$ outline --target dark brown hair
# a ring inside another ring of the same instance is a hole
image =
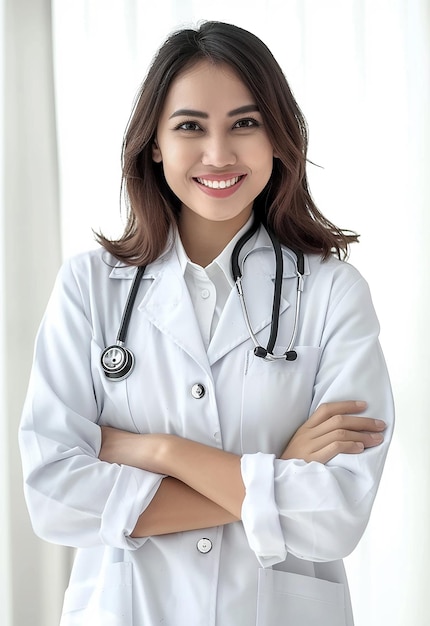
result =
[[[348,244],[359,239],[356,234],[338,228],[324,217],[317,208],[310,194],[306,173],[306,162],[308,135],[306,122],[281,69],[268,48],[261,40],[249,32],[236,26],[220,22],[205,22],[197,29],[180,30],[169,37],[156,55],[139,92],[124,138],[122,154],[122,185],[127,207],[127,221],[124,232],[118,240],[109,240],[99,233],[96,240],[118,259],[132,265],[144,265],[156,259],[165,249],[170,228],[176,222],[180,209],[180,202],[167,185],[161,163],[155,163],[152,158],[152,147],[158,123],[169,87],[174,79],[185,69],[202,60],[226,64],[233,68],[254,97],[261,113],[267,133],[277,156],[273,162],[273,170],[269,182],[254,202],[254,211],[260,220],[272,228],[282,244],[307,252],[321,254],[325,259],[333,252],[340,258],[348,255]]]

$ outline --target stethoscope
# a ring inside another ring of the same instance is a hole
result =
[[[269,361],[282,360],[293,361],[297,359],[297,352],[293,349],[297,334],[302,292],[304,283],[304,255],[300,250],[292,249],[296,257],[297,287],[295,312],[292,335],[289,345],[284,353],[277,355],[273,353],[278,333],[279,315],[282,291],[283,265],[283,255],[281,246],[271,229],[266,226],[274,250],[276,263],[274,291],[272,310],[271,329],[268,343],[266,348],[260,345],[252,329],[244,297],[242,285],[242,275],[239,264],[239,254],[243,247],[256,231],[259,225],[256,220],[252,227],[238,240],[232,253],[231,262],[233,276],[240,300],[245,321],[250,337],[254,344],[254,355]]]
[[[260,226],[256,219],[253,225],[238,241],[233,250],[231,260],[232,271],[248,332],[254,344],[254,355],[269,361],[281,360],[294,361],[297,357],[297,353],[294,349],[300,313],[301,297],[304,281],[304,254],[298,250],[292,250],[296,256],[297,288],[295,311],[292,335],[289,345],[284,353],[277,355],[273,353],[278,333],[280,304],[282,292],[283,264],[283,255],[281,245],[271,230],[266,227],[273,246],[276,262],[274,293],[272,309],[271,329],[268,343],[266,348],[260,345],[252,329],[244,297],[242,285],[242,275],[239,264],[239,256],[242,249]],[[133,370],[135,359],[132,351],[125,346],[125,342],[132,312],[142,277],[145,271],[145,266],[139,266],[136,272],[127,298],[115,344],[104,349],[101,355],[101,366],[107,378],[112,381],[121,381],[128,377]]]

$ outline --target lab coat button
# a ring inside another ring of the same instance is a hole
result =
[[[200,553],[205,554],[212,550],[212,543],[210,539],[206,538],[201,538],[197,543],[197,548]]]
[[[193,398],[198,399],[202,399],[206,392],[204,385],[203,386],[201,383],[197,383],[192,386],[191,390],[191,394]]]
[[[210,291],[207,289],[203,289],[201,292],[201,296],[203,299],[207,299],[210,295]]]

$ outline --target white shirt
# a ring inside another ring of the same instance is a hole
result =
[[[193,305],[197,320],[205,347],[208,348],[229,295],[234,285],[234,280],[231,267],[231,258],[232,252],[238,240],[252,226],[253,220],[252,215],[247,222],[214,260],[204,268],[190,260],[184,248],[178,230],[175,237],[175,247]],[[251,249],[257,236],[255,233],[246,244],[241,252],[241,259],[245,255],[247,250]]]

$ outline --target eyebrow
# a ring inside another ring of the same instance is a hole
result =
[[[204,119],[208,119],[209,117],[208,113],[201,111],[190,109],[183,108],[185,109],[180,109],[174,112],[169,118],[170,119],[181,116],[187,116],[196,117]],[[229,117],[233,117],[241,114],[253,112],[257,112],[260,110],[256,104],[249,104],[237,108],[228,112],[227,115]]]

